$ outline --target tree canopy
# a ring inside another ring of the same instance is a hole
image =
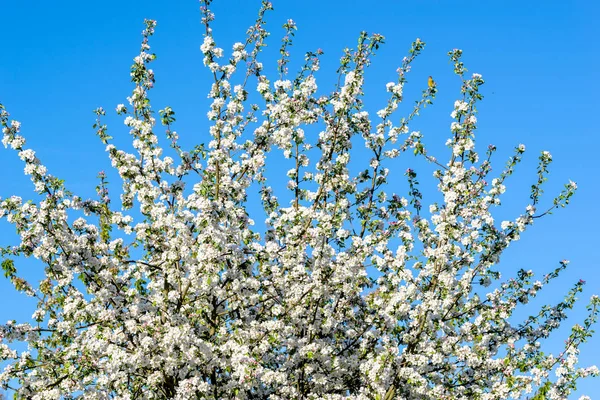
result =
[[[244,41],[234,44],[228,58],[213,38],[211,0],[203,0],[201,9],[205,35],[201,50],[211,77],[208,142],[187,150],[179,147],[174,111],[170,106],[155,112],[148,97],[155,83],[150,42],[157,22],[146,19],[141,49],[130,70],[134,88],[128,102],[115,107],[130,130],[133,152],[115,146],[103,119],[107,112],[99,107],[94,127],[123,183],[119,199],[110,196],[107,174],[99,173],[96,199],[84,199],[68,189],[62,180],[50,174],[20,133],[20,126],[0,103],[3,144],[16,151],[35,187],[36,201],[14,196],[0,200],[0,216],[15,226],[21,244],[1,248],[3,273],[19,291],[38,300],[33,321],[0,325],[0,356],[7,366],[0,375],[0,386],[14,390],[16,398],[223,399],[564,399],[575,389],[579,378],[598,374],[598,368],[578,366],[579,345],[589,338],[598,313],[599,297],[590,299],[588,319],[574,326],[562,352],[549,355],[540,343],[559,327],[585,283],[577,281],[563,299],[522,320],[514,321],[513,312],[532,298],[567,267],[567,260],[537,278],[533,271],[520,270],[515,277],[504,278],[496,267],[503,251],[537,220],[568,204],[577,187],[572,181],[548,203],[541,199],[552,155],[542,152],[528,206],[512,220],[499,222],[492,215],[505,193],[505,184],[525,154],[525,145],[518,145],[500,173],[492,173],[491,160],[496,148],[490,145],[481,156],[474,145],[482,75],[467,73],[458,48],[448,54],[462,87],[453,106],[445,156],[433,155],[410,123],[436,98],[436,81],[425,82],[421,96],[407,115],[398,115],[411,65],[426,43],[416,38],[398,70],[397,80],[386,85],[388,103],[372,116],[365,108],[363,88],[366,68],[384,40],[382,35],[362,33],[355,49],[345,49],[338,70],[339,78],[330,94],[318,94],[317,79],[321,50],[307,52],[298,74],[289,77],[289,50],[297,27],[291,19],[285,25],[276,78],[268,78],[259,57],[268,37],[264,22],[271,5],[265,0]],[[406,184],[391,181],[386,163],[409,155],[432,164],[441,201],[425,206],[416,170],[405,171]],[[29,283],[18,271],[19,257],[35,257],[45,265],[45,280]],[[278,154],[294,166],[286,172],[267,165],[269,154]],[[275,173],[287,175],[287,187],[273,187],[270,176]],[[356,146],[370,158],[365,165],[357,165]],[[25,341],[27,349],[19,352],[13,344]],[[261,207],[248,205],[254,195]]]

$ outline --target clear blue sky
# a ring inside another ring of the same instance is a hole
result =
[[[546,149],[554,155],[546,201],[572,178],[580,188],[570,207],[536,223],[518,242],[509,248],[501,264],[509,272],[522,267],[544,273],[557,266],[560,259],[571,259],[570,267],[561,280],[540,293],[541,299],[556,303],[569,286],[581,278],[589,282],[568,324],[582,321],[589,295],[600,292],[600,277],[597,253],[600,221],[597,205],[600,193],[597,154],[600,144],[599,79],[600,63],[598,19],[600,7],[596,1],[508,1],[498,2],[423,0],[407,1],[309,0],[298,1],[276,0],[267,27],[272,33],[269,52],[278,50],[282,24],[290,17],[297,22],[299,29],[292,51],[298,61],[306,51],[321,48],[325,51],[319,85],[328,91],[343,47],[353,47],[360,30],[384,34],[386,41],[367,76],[367,101],[374,107],[382,103],[385,83],[395,78],[395,70],[416,36],[427,42],[427,49],[414,65],[409,78],[408,93],[419,93],[430,74],[438,81],[439,95],[433,108],[427,108],[413,128],[420,130],[433,148],[441,148],[449,133],[449,114],[459,86],[445,55],[452,48],[462,48],[467,69],[483,74],[485,101],[480,104],[478,145],[496,144],[499,150],[495,165],[498,172],[514,146],[524,142],[528,150],[524,163],[507,185],[506,206],[498,215],[504,218],[518,214],[528,202],[528,188],[534,177],[537,154]],[[22,121],[22,132],[52,173],[65,179],[69,189],[92,197],[98,171],[111,168],[103,148],[91,126],[95,119],[91,111],[99,105],[110,111],[130,94],[129,67],[138,50],[144,17],[158,20],[157,32],[151,43],[159,58],[153,65],[158,82],[150,97],[156,110],[170,104],[178,114],[176,128],[185,144],[207,141],[205,117],[209,84],[199,49],[202,33],[197,1],[111,0],[96,2],[66,0],[58,2],[1,0],[0,98],[14,118]],[[213,8],[216,14],[215,33],[218,45],[228,51],[234,42],[243,40],[245,29],[254,22],[259,0],[216,0]],[[0,197],[16,194],[28,199],[32,191],[15,154],[4,149],[0,158]],[[31,311],[2,279],[0,283],[0,320],[29,317]],[[600,335],[582,348],[583,364],[600,363]],[[113,136],[127,136],[121,121],[111,116],[109,130]],[[580,387],[593,396],[593,388],[600,386],[600,379],[583,381]],[[2,244],[14,241],[5,222],[0,225]],[[556,351],[568,333],[564,330],[548,344]],[[42,268],[39,264],[27,262],[27,268]]]

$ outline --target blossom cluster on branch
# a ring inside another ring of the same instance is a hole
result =
[[[388,96],[385,107],[371,116],[363,104],[364,74],[384,37],[362,33],[355,49],[346,49],[340,62],[338,83],[329,95],[317,95],[316,75],[322,51],[308,52],[298,74],[288,79],[289,51],[297,25],[287,20],[277,68],[279,78],[271,82],[258,58],[267,38],[265,15],[273,7],[265,0],[244,42],[234,44],[229,59],[213,38],[211,0],[200,1],[205,34],[201,49],[211,76],[208,143],[185,151],[178,143],[173,108],[154,111],[147,96],[155,83],[149,42],[157,22],[147,19],[140,51],[131,69],[134,92],[116,110],[130,130],[134,153],[116,147],[103,121],[104,109],[98,108],[95,129],[123,183],[118,208],[113,205],[106,173],[99,173],[98,198],[85,200],[66,189],[64,182],[50,174],[20,134],[20,126],[0,104],[3,144],[17,152],[41,200],[24,202],[19,196],[0,199],[0,216],[16,227],[21,244],[1,248],[3,274],[20,291],[38,301],[31,323],[10,322],[0,326],[0,358],[6,366],[0,374],[0,386],[25,399],[386,399],[566,399],[580,378],[599,373],[596,367],[578,367],[579,346],[590,337],[600,302],[595,295],[590,302],[588,319],[574,326],[562,352],[548,355],[540,344],[562,323],[585,282],[577,282],[561,301],[544,307],[524,321],[515,322],[511,315],[568,267],[566,261],[540,279],[524,269],[508,280],[495,268],[503,251],[539,218],[568,203],[577,186],[570,181],[546,208],[542,206],[542,189],[552,157],[542,152],[529,206],[513,220],[498,223],[491,214],[505,193],[505,182],[522,158],[526,147],[519,145],[501,173],[491,174],[492,145],[481,158],[475,148],[476,116],[483,77],[466,71],[457,48],[448,53],[462,87],[452,111],[447,156],[442,160],[428,152],[421,133],[410,130],[411,121],[437,96],[435,83],[426,88],[408,115],[397,117],[412,63],[426,44],[417,38],[398,70],[397,80],[386,85]],[[434,177],[444,202],[424,208],[416,170],[406,170],[407,187],[388,182],[390,160],[409,154],[425,159],[435,167]],[[280,152],[290,163],[287,188],[272,187],[266,173],[267,154]],[[36,257],[45,267],[45,279],[38,283],[25,281],[17,269],[20,257]],[[356,174],[350,150],[361,139],[371,159]],[[261,211],[247,206],[251,191],[260,191]],[[160,147],[160,121],[171,149]],[[256,229],[252,217],[264,219],[264,230]],[[28,349],[19,352],[13,344],[25,342]],[[279,191],[290,200],[289,204],[280,204]]]

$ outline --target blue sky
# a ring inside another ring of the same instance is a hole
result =
[[[555,156],[546,190],[546,202],[571,178],[580,188],[569,207],[537,222],[503,257],[501,266],[509,272],[520,267],[544,273],[556,267],[560,259],[571,259],[570,267],[560,280],[540,294],[541,300],[555,302],[580,278],[588,281],[579,306],[568,323],[582,322],[588,297],[600,291],[597,229],[600,225],[597,150],[600,146],[599,80],[600,54],[596,38],[600,37],[597,18],[600,7],[595,1],[495,2],[434,0],[401,1],[315,0],[293,1],[278,0],[266,26],[272,33],[264,62],[274,62],[285,20],[292,17],[299,26],[291,56],[300,61],[305,51],[321,48],[325,51],[318,81],[327,92],[332,86],[342,48],[354,46],[360,30],[384,34],[386,41],[367,74],[366,97],[368,107],[376,107],[384,101],[385,83],[395,79],[395,70],[414,39],[418,37],[428,43],[424,53],[414,64],[406,90],[408,98],[423,89],[429,74],[437,80],[439,94],[433,107],[426,109],[412,128],[423,133],[427,144],[440,151],[449,133],[450,113],[459,85],[445,54],[453,48],[462,48],[467,69],[483,74],[485,100],[479,105],[479,149],[490,143],[497,145],[496,172],[503,166],[513,147],[523,142],[529,150],[515,176],[508,181],[504,208],[499,211],[499,219],[517,215],[528,202],[528,189],[533,180],[538,152],[548,150]],[[52,173],[64,179],[71,190],[92,197],[98,172],[111,166],[93,130],[93,109],[99,106],[111,111],[130,94],[129,67],[138,50],[144,17],[158,20],[157,31],[150,44],[159,57],[153,66],[158,81],[151,97],[156,110],[170,104],[177,113],[176,129],[186,144],[206,141],[206,94],[210,85],[199,49],[203,39],[197,2],[140,0],[91,2],[67,0],[56,2],[26,2],[18,0],[3,0],[1,7],[0,98],[14,118],[22,121],[22,132]],[[254,22],[259,0],[216,0],[213,9],[216,13],[215,34],[218,45],[228,51],[233,43],[242,40],[247,27]],[[0,197],[17,194],[27,199],[33,191],[16,155],[5,149],[0,157]],[[2,279],[0,283],[0,321],[16,317],[27,318],[32,312]],[[600,363],[600,335],[582,348],[582,364]],[[112,136],[128,136],[119,118],[107,118]],[[14,241],[5,222],[0,225],[2,244]],[[579,392],[588,392],[600,384],[600,379],[583,381]],[[548,345],[557,350],[568,333],[563,329]],[[27,262],[27,268],[41,268],[37,264]]]

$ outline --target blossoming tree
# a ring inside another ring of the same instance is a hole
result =
[[[212,77],[209,144],[186,152],[177,142],[172,108],[154,112],[147,97],[154,84],[149,40],[157,23],[147,19],[140,53],[135,59],[130,73],[135,86],[128,104],[116,107],[130,129],[135,151],[131,154],[113,145],[99,108],[95,127],[123,184],[118,207],[109,195],[106,175],[99,174],[98,199],[85,200],[67,190],[62,180],[50,175],[20,134],[20,126],[0,104],[3,144],[17,151],[40,199],[26,202],[15,196],[0,200],[0,215],[16,227],[21,244],[2,248],[4,274],[18,290],[38,300],[32,323],[9,322],[0,327],[0,356],[6,367],[0,375],[0,386],[13,390],[17,398],[222,399],[444,399],[567,398],[581,377],[597,374],[597,369],[577,367],[578,348],[589,336],[598,311],[598,297],[593,297],[584,324],[574,326],[562,352],[546,355],[539,343],[559,326],[584,284],[578,281],[562,300],[521,321],[511,317],[519,304],[525,303],[567,267],[566,261],[536,281],[530,270],[506,280],[495,268],[502,253],[533,221],[568,203],[577,186],[572,182],[545,208],[540,196],[552,156],[542,152],[529,206],[512,221],[497,223],[491,215],[505,191],[504,184],[521,159],[526,147],[519,145],[501,173],[491,174],[492,145],[481,159],[475,149],[476,111],[483,79],[480,74],[467,75],[458,49],[448,53],[463,87],[454,105],[446,158],[435,158],[415,131],[411,133],[410,122],[437,94],[435,83],[425,88],[410,115],[396,116],[412,61],[426,45],[417,38],[398,70],[398,80],[387,85],[388,104],[371,117],[362,104],[364,72],[384,37],[361,33],[356,49],[343,51],[337,87],[328,95],[317,95],[316,75],[322,51],[309,52],[298,74],[288,79],[288,50],[296,28],[292,20],[286,22],[277,81],[268,80],[258,57],[268,35],[263,21],[272,4],[265,1],[244,42],[236,43],[228,60],[212,38],[210,0],[203,0],[201,11],[206,34],[201,49]],[[424,208],[415,170],[406,171],[407,186],[388,183],[387,162],[410,153],[431,162],[443,202]],[[291,163],[287,189],[269,186],[265,155],[279,152]],[[24,280],[17,270],[20,256],[38,258],[45,266],[45,278],[40,283]],[[362,142],[371,156],[369,164],[355,168],[350,157],[352,145]],[[248,195],[258,191],[263,210],[248,207]],[[171,148],[162,150],[157,133],[164,129]],[[252,217],[265,219],[263,230],[255,229]],[[282,205],[275,192],[292,200]],[[27,350],[16,351],[18,342],[26,342]]]

